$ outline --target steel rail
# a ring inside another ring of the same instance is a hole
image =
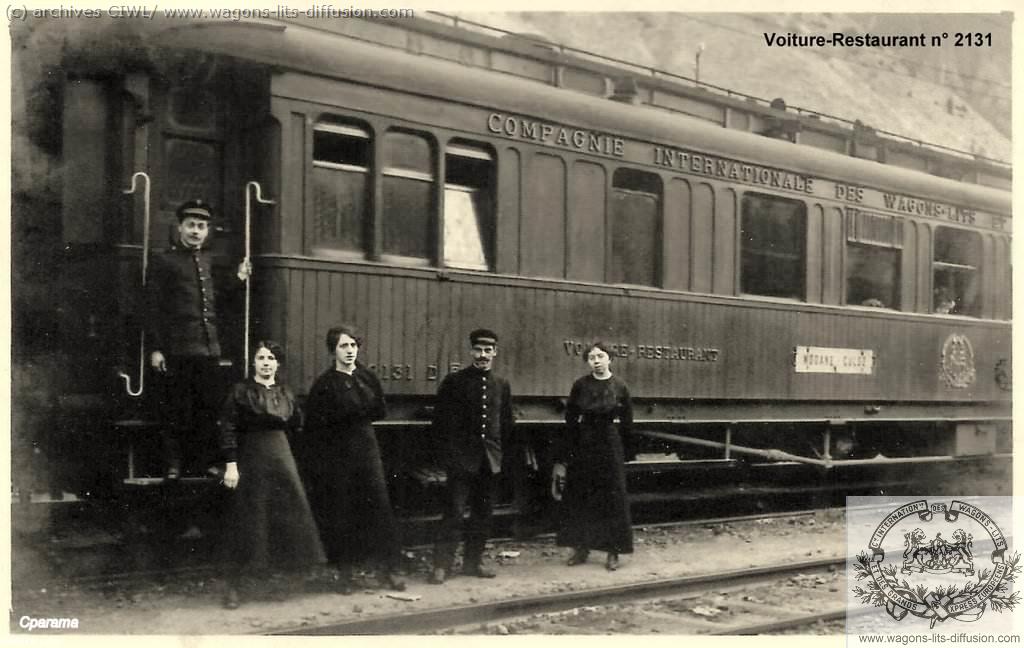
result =
[[[440,608],[395,615],[383,615],[372,618],[282,629],[271,634],[278,635],[373,635],[418,634],[462,626],[493,622],[504,619],[541,613],[562,611],[582,606],[604,605],[662,596],[684,596],[698,594],[724,587],[743,587],[779,579],[788,575],[830,568],[845,569],[850,558],[841,557],[733,570],[720,573],[648,581],[623,585],[511,599],[453,607]]]
[[[842,619],[846,619],[848,615],[846,607],[837,609],[820,612],[813,614],[787,618],[775,621],[752,624],[731,628],[727,627],[707,633],[711,635],[758,635],[806,626],[821,621],[830,621]]]

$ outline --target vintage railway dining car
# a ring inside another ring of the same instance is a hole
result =
[[[611,343],[616,371],[631,386],[644,449],[703,459],[726,450],[820,463],[1005,453],[1010,443],[1010,206],[1008,169],[794,116],[783,108],[762,106],[648,79],[510,39],[493,38],[421,20],[340,25],[299,21],[161,22],[99,26],[91,38],[111,38],[101,56],[88,36],[67,42],[61,63],[62,182],[57,258],[62,302],[56,359],[77,368],[50,398],[62,434],[51,448],[68,448],[68,437],[122,439],[102,446],[119,457],[145,433],[145,413],[106,372],[138,362],[136,311],[142,240],[142,200],[121,195],[136,170],[150,174],[154,198],[151,243],[163,244],[178,201],[203,193],[226,217],[217,243],[226,268],[241,254],[247,182],[256,181],[275,204],[252,207],[253,305],[250,335],[284,341],[289,382],[303,392],[328,362],[322,338],[329,325],[350,320],[367,333],[362,359],[380,375],[392,407],[381,428],[393,472],[407,475],[430,461],[424,428],[440,378],[466,360],[465,332],[479,325],[499,330],[501,370],[512,380],[518,419],[540,439],[558,431],[567,389],[585,368],[580,351],[593,339]],[[238,304],[228,316],[229,380],[241,365],[242,318]],[[935,295],[953,295],[953,311],[936,313]]]

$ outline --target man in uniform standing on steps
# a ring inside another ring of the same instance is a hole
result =
[[[471,365],[445,377],[439,389],[433,424],[441,462],[447,473],[447,479],[442,523],[434,549],[434,570],[428,582],[441,585],[450,574],[456,548],[461,537],[465,540],[463,574],[484,578],[493,578],[496,574],[482,565],[482,557],[489,531],[492,512],[491,492],[495,476],[501,472],[503,445],[507,453],[514,420],[511,405],[510,383],[492,371],[498,340],[497,334],[487,329],[476,329],[468,336],[473,360]],[[463,529],[463,509],[468,502],[471,516]]]
[[[210,255],[204,246],[210,233],[210,222],[213,216],[210,206],[201,199],[184,202],[176,211],[178,222],[176,238],[168,249],[154,255],[148,269],[145,319],[146,341],[150,351],[150,367],[161,376],[155,384],[157,413],[165,424],[164,441],[167,480],[179,479],[183,469],[183,455],[194,463],[202,459],[212,459],[201,455],[214,447],[216,438],[214,426],[219,408],[218,369],[221,352],[217,329],[216,300]],[[243,281],[252,274],[248,260],[243,260],[237,271],[238,280]],[[194,466],[200,471],[205,466]]]

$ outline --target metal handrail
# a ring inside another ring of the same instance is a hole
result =
[[[260,184],[256,181],[249,181],[245,186],[245,249],[243,263],[251,269],[251,214],[252,210],[251,195],[251,189],[255,188],[255,199],[258,204],[276,205],[275,201],[263,198]],[[251,282],[251,270],[245,278],[244,331],[244,365],[243,376],[248,379],[250,362],[249,352],[250,338]]]
[[[129,189],[122,190],[123,194],[129,195],[135,193],[137,188],[137,179],[141,177],[145,181],[144,198],[144,212],[141,275],[141,286],[144,293],[146,286],[148,263],[150,220],[150,206],[151,180],[147,173],[139,171],[133,174],[131,178],[131,185]],[[145,326],[140,330],[139,351],[139,366],[138,389],[134,391],[131,386],[131,378],[125,371],[119,371],[118,376],[124,381],[126,390],[129,396],[138,397],[142,395],[144,388],[145,364]]]

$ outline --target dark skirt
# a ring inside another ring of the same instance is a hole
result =
[[[224,546],[226,563],[237,571],[257,572],[272,568],[298,569],[324,563],[324,554],[313,517],[285,433],[279,430],[249,432],[241,439],[237,461],[240,477],[238,488],[228,492],[229,501]]]
[[[620,553],[633,553],[633,539],[626,487],[622,444],[618,430],[611,422],[583,422],[580,429],[580,444],[574,451],[574,458],[567,468],[565,490],[561,506],[562,523],[557,535],[557,545]]]
[[[387,482],[375,433],[371,425],[365,423],[319,446],[320,454],[315,460],[315,467],[311,475],[311,500],[328,559],[334,565],[345,566],[371,559],[387,567],[395,568],[399,566],[401,546],[387,487]]]

